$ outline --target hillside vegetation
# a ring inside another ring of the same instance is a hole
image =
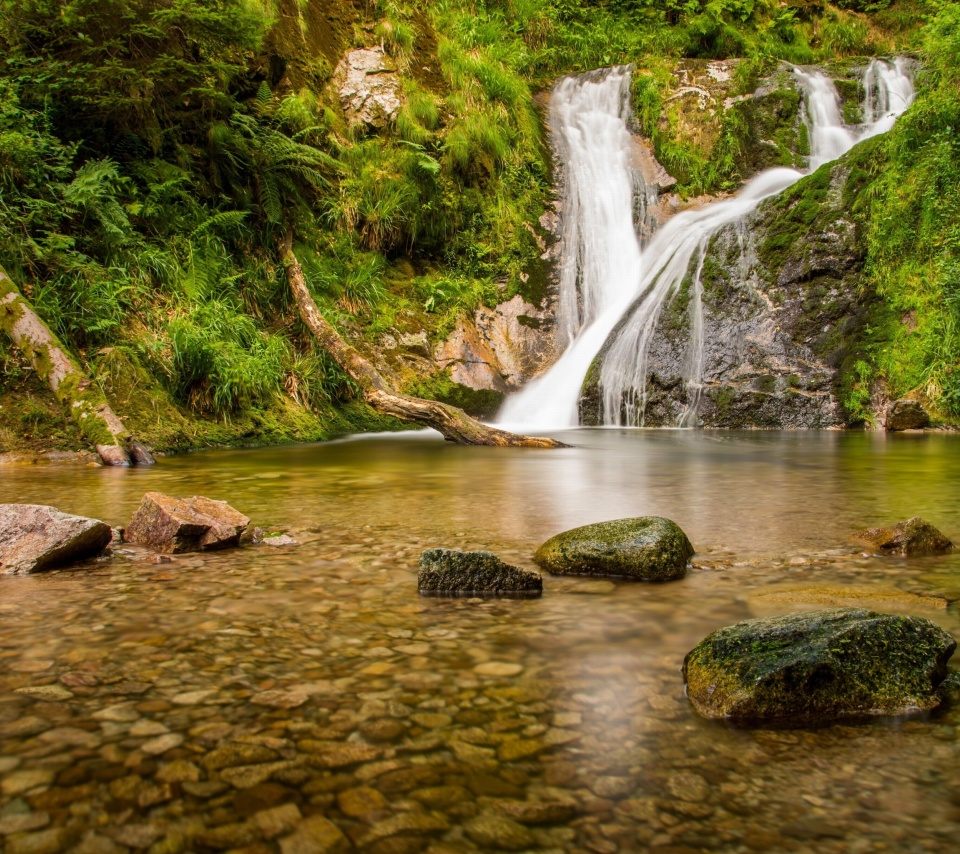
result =
[[[538,300],[546,278],[538,219],[552,201],[550,152],[537,96],[559,75],[617,63],[636,64],[634,91],[639,125],[653,137],[660,158],[689,194],[734,188],[739,181],[746,128],[731,117],[706,149],[679,137],[664,116],[664,92],[677,59],[743,57],[736,84],[744,93],[779,60],[804,63],[901,50],[919,50],[925,66],[918,103],[879,147],[858,204],[870,206],[870,278],[885,298],[850,385],[850,408],[865,418],[878,380],[896,395],[920,389],[946,418],[960,418],[958,163],[960,12],[953,3],[885,0],[593,0],[440,0],[426,4],[372,0],[0,0],[0,263],[137,435],[162,451],[216,444],[322,438],[347,431],[398,426],[357,403],[354,384],[315,343],[298,318],[279,259],[279,241],[290,232],[310,290],[328,321],[368,353],[386,332],[428,332],[431,343],[454,328],[458,315],[521,293]],[[34,447],[79,447],[81,440],[17,353],[1,340],[0,451]],[[346,49],[381,46],[399,76],[401,106],[394,119],[379,128],[348,120],[331,80]],[[427,394],[445,382],[400,371],[395,380]]]

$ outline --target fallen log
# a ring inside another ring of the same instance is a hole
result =
[[[57,398],[68,410],[85,438],[94,445],[103,463],[111,466],[148,465],[155,463],[147,449],[133,438],[105,399],[96,389],[57,337],[36,313],[4,270],[0,267],[0,327],[30,362],[39,377],[47,382]]]
[[[321,346],[359,386],[367,403],[378,412],[406,421],[423,424],[440,432],[446,440],[463,445],[511,446],[550,448],[567,447],[562,443],[551,438],[528,437],[490,427],[472,418],[460,409],[447,404],[397,393],[371,363],[341,337],[339,333],[321,314],[307,287],[302,268],[292,248],[292,235],[288,234],[280,243],[281,259],[301,318]]]

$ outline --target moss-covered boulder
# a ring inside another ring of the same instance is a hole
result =
[[[920,517],[914,517],[908,520],[899,522],[892,526],[865,529],[854,532],[852,538],[882,554],[905,556],[920,556],[946,553],[953,550],[953,543],[937,529]]]
[[[943,700],[938,690],[947,675],[947,663],[956,646],[954,639],[931,621],[920,618],[880,614],[866,609],[847,608],[804,612],[746,621],[713,632],[684,657],[683,672],[690,701],[703,717],[728,719],[739,724],[823,724],[843,718],[902,714],[935,708]]]
[[[651,516],[616,520],[579,527],[554,536],[540,547],[534,555],[534,561],[543,568],[554,574],[620,577],[648,581],[666,581],[681,578],[685,575],[688,561],[695,551],[689,540],[676,523],[661,517]]]
[[[904,399],[900,399],[889,404],[886,410],[884,422],[884,427],[887,432],[895,432],[918,429],[923,429],[929,426],[931,421],[930,415],[919,401]]]
[[[418,579],[418,588],[421,594],[437,595],[492,596],[537,596],[542,594],[542,578],[538,573],[524,570],[506,563],[490,551],[466,551],[437,548],[424,551],[421,557]]]

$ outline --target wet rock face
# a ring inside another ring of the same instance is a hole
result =
[[[930,416],[919,402],[905,399],[901,399],[893,402],[887,407],[884,426],[887,432],[894,432],[915,429],[923,429],[930,425]]]
[[[341,104],[350,123],[362,123],[375,128],[383,127],[396,116],[400,108],[400,81],[392,62],[379,47],[350,50],[337,66],[334,77]]]
[[[112,537],[112,529],[103,521],[64,513],[53,507],[42,505],[18,504],[0,504],[0,574],[26,574],[45,570],[96,555],[108,545]]]
[[[854,540],[870,547],[882,554],[905,556],[915,556],[947,553],[954,548],[952,542],[938,530],[920,517],[914,517],[908,520],[900,522],[893,526],[865,529],[855,532],[852,536]]]
[[[820,724],[851,717],[904,714],[934,708],[942,702],[938,689],[947,675],[947,663],[957,644],[952,637],[927,619],[887,615],[852,608],[805,612],[746,621],[719,630],[708,636],[684,658],[683,673],[690,701],[703,717],[728,719],[739,724]]]
[[[157,492],[146,493],[125,532],[125,539],[129,542],[149,546],[163,552],[174,553],[212,550],[237,546],[250,520],[223,501],[216,501],[202,496],[180,499]]]
[[[502,596],[536,596],[542,594],[542,580],[539,574],[521,569],[507,564],[494,554],[487,551],[463,551],[447,549],[430,549],[422,553],[418,578],[418,588],[421,593],[439,595]]]
[[[681,578],[685,575],[688,560],[695,553],[692,545],[682,530],[673,521],[660,517],[638,517],[618,520],[584,526],[556,535],[541,546],[534,556],[535,563],[552,573],[620,577],[649,581],[665,581]]]
[[[727,226],[712,238],[698,275],[702,298],[703,348],[698,399],[695,385],[688,384],[695,353],[691,340],[699,259],[695,256],[685,283],[658,316],[648,355],[645,426],[676,426],[695,402],[696,422],[705,427],[789,429],[821,429],[845,425],[846,417],[841,401],[843,372],[849,369],[874,296],[860,289],[865,250],[860,227],[850,213],[853,195],[851,174],[856,170],[843,161],[809,176],[762,205],[741,223]],[[599,423],[602,395],[599,370],[593,369],[585,384],[580,419],[585,424]],[[616,329],[601,352],[598,365],[620,329]]]

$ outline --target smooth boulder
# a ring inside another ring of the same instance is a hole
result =
[[[703,717],[727,719],[737,724],[796,725],[825,724],[839,719],[883,715],[899,715],[935,708],[943,699],[938,689],[948,674],[947,663],[957,645],[953,638],[934,623],[923,618],[887,615],[856,607],[795,613],[746,621],[715,631],[696,646],[684,659],[683,672],[689,700]]]
[[[931,422],[930,416],[920,403],[914,400],[900,399],[890,404],[886,410],[885,419],[885,431],[892,432],[926,428]]]
[[[490,551],[465,551],[437,548],[424,551],[421,557],[418,579],[418,588],[421,594],[484,596],[539,596],[542,592],[542,580],[541,575],[507,564]]]
[[[693,546],[682,530],[669,519],[651,516],[616,520],[579,527],[554,536],[540,547],[534,555],[534,561],[542,568],[554,574],[568,574],[626,578],[649,581],[665,581],[681,578],[685,575],[688,561],[694,554]]]
[[[149,546],[159,551],[170,553],[214,550],[237,546],[250,520],[226,503],[199,496],[181,499],[155,492],[145,494],[124,535],[127,542]]]
[[[0,504],[0,574],[26,574],[45,570],[97,555],[110,543],[113,534],[110,526],[99,520],[64,513],[52,506],[24,504]]]
[[[917,556],[947,553],[953,549],[953,543],[935,527],[919,517],[914,517],[908,520],[900,522],[893,526],[865,529],[854,532],[852,539],[869,547],[882,554],[905,556]]]

